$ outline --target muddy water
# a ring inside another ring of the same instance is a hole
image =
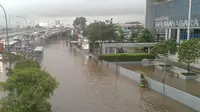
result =
[[[162,98],[159,94],[148,89],[141,89],[137,83],[125,77],[121,76],[115,76],[115,71],[108,69],[105,67],[100,67],[96,65],[92,62],[84,58],[78,53],[68,48],[65,41],[55,41],[45,46],[44,52],[44,57],[42,62],[42,66],[47,68],[45,69],[58,80],[60,84],[58,88],[55,91],[51,99],[52,103],[52,107],[54,112],[196,112],[191,109],[178,103],[171,99],[165,98],[165,104],[163,107]]]

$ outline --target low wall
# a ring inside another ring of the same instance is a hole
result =
[[[141,64],[141,61],[131,61],[129,62],[118,62],[119,65],[128,65],[137,64]]]
[[[190,94],[186,93],[182,91],[167,85],[165,85],[165,90],[164,95],[165,95],[173,99],[186,105],[191,108],[196,109],[194,110],[200,111],[200,98],[197,97]],[[140,80],[140,74],[130,70],[126,69],[122,67],[119,67],[119,72],[120,74],[129,78],[133,80],[138,82],[139,84]],[[148,83],[149,88],[159,93],[163,94],[163,83],[161,83],[157,81],[151,79],[147,77],[146,78],[146,79]],[[102,64],[106,65],[111,68],[115,68],[116,70],[116,67],[115,63],[105,62],[107,61],[102,61]]]

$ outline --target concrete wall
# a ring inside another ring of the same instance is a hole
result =
[[[167,85],[165,85],[165,91],[164,95],[165,95],[173,99],[186,105],[191,108],[196,109],[194,110],[200,111],[200,98],[197,97],[184,92],[172,87],[171,87]],[[139,84],[140,80],[140,74],[130,70],[126,69],[122,67],[119,67],[119,72],[120,74],[129,78],[133,80],[138,82]],[[159,82],[146,77],[148,84],[149,88],[159,93],[163,94],[163,84]],[[102,64],[105,65],[106,65],[111,68],[116,68],[116,65],[113,63],[111,63],[103,61]]]

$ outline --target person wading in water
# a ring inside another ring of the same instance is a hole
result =
[[[147,87],[147,82],[144,75],[142,73],[140,76],[140,87],[145,88]]]

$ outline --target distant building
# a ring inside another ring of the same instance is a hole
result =
[[[61,23],[60,20],[56,20],[56,27],[61,27]]]
[[[56,25],[60,25],[60,20],[56,20]]]
[[[38,24],[40,25],[38,26],[44,27],[48,27],[49,26],[47,22],[42,22]]]
[[[128,22],[126,23],[122,23],[116,24],[121,27],[123,32],[124,32],[125,38],[127,39],[131,37],[131,30],[135,28],[143,28],[143,25],[139,22]]]

